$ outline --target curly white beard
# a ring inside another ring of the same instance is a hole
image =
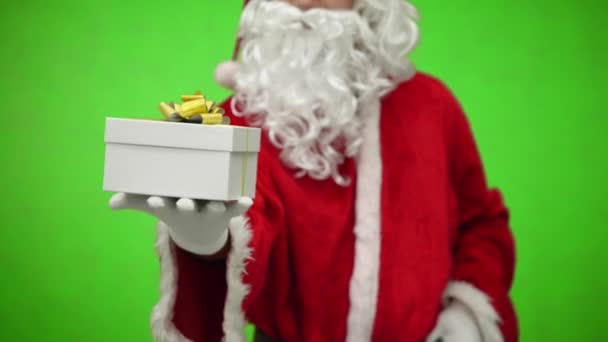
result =
[[[244,40],[240,51],[241,67],[236,76],[236,93],[231,104],[236,115],[247,116],[250,122],[267,130],[271,143],[282,149],[281,157],[286,166],[297,170],[297,176],[307,175],[315,179],[333,178],[337,184],[345,185],[350,181],[339,174],[339,166],[346,158],[355,156],[361,143],[360,134],[361,119],[358,105],[367,98],[382,96],[416,72],[407,57],[418,41],[417,14],[414,8],[403,0],[356,0],[354,9],[346,11],[315,9],[304,11],[281,1],[253,0],[246,7],[242,16],[239,36]]]

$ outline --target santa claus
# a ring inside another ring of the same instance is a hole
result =
[[[161,266],[161,298],[151,317],[154,338],[161,341],[242,341],[247,321],[257,326],[256,341],[317,342],[329,341],[472,342],[517,341],[517,322],[509,295],[514,271],[514,246],[502,197],[497,190],[488,188],[472,131],[458,102],[445,85],[427,74],[417,72],[407,58],[418,41],[417,14],[413,6],[403,0],[250,0],[241,18],[236,62],[224,63],[217,69],[217,79],[236,92],[223,106],[236,124],[263,127],[255,200],[245,198],[235,203],[207,202],[118,193],[109,201],[112,208],[141,210],[159,218],[157,248]]]

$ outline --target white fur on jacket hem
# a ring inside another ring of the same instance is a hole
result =
[[[449,301],[453,299],[457,300],[468,307],[472,311],[480,330],[483,342],[503,342],[503,337],[499,328],[500,318],[498,314],[492,305],[487,295],[469,283],[462,281],[451,281],[448,285],[443,296],[444,305],[447,305]]]
[[[356,212],[354,232],[355,236],[355,247],[354,266],[349,288],[350,309],[348,314],[346,342],[363,342],[371,340],[375,318],[379,283],[380,247],[381,242],[380,231],[380,204],[382,167],[379,129],[380,103],[378,99],[371,99],[360,109],[364,119],[362,132],[363,140],[357,162],[357,177],[355,206]]]
[[[233,218],[229,227],[232,245],[227,264],[227,280],[228,288],[224,312],[224,319],[223,326],[226,342],[238,342],[245,341],[244,329],[246,324],[245,316],[242,309],[242,302],[249,291],[249,287],[242,282],[246,261],[251,258],[251,249],[249,245],[251,238],[251,232],[248,222],[244,216]],[[158,222],[156,248],[160,263],[160,300],[154,308],[151,317],[151,327],[154,340],[160,342],[189,342],[190,340],[183,336],[172,322],[174,306],[177,293],[177,267],[168,228],[164,223]]]
[[[155,246],[160,263],[160,300],[153,309],[151,317],[151,327],[154,340],[160,342],[185,342],[189,340],[182,335],[177,329],[172,322],[174,305],[176,299],[177,289],[177,269],[170,237],[169,236],[169,229],[163,222],[159,222],[157,226],[157,238]]]
[[[251,228],[247,219],[243,215],[232,219],[230,225],[231,246],[231,251],[228,258],[227,281],[228,289],[224,312],[224,321],[223,326],[226,342],[245,342],[244,329],[247,323],[242,308],[242,302],[250,290],[248,285],[244,284],[242,278],[245,272],[245,267],[248,260],[251,259],[252,250],[249,246],[252,236]]]

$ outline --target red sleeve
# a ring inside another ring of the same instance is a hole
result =
[[[265,279],[268,260],[278,230],[282,227],[283,217],[282,207],[269,174],[270,166],[265,152],[258,155],[258,171],[256,185],[256,194],[252,206],[245,215],[245,224],[238,231],[245,231],[246,239],[232,235],[235,231],[231,225],[232,249],[230,259],[214,262],[207,261],[175,247],[178,283],[173,319],[176,328],[186,337],[194,341],[221,341],[223,336],[222,325],[225,319],[224,314],[233,316],[232,310],[238,310],[242,303],[238,292],[246,285],[247,289],[244,306],[253,301],[259,292]],[[234,125],[245,125],[244,120],[235,117],[231,114],[229,100],[221,104]],[[239,255],[244,255],[245,273],[240,268]],[[232,283],[241,281],[241,275],[243,285]],[[238,248],[248,250],[234,251]]]
[[[222,328],[224,303],[227,291],[226,278],[226,260],[214,262],[205,261],[190,253],[174,245],[177,271],[177,286],[176,297],[173,312],[173,323],[179,332],[192,341],[221,341],[223,336]]]
[[[514,240],[509,225],[509,213],[498,190],[488,187],[479,153],[468,121],[459,103],[450,93],[447,97],[447,117],[451,180],[456,194],[459,215],[459,229],[453,252],[454,258],[452,279],[465,282],[484,293],[489,299],[500,319],[500,330],[506,342],[518,341],[518,329],[516,317],[509,293],[513,282],[515,259]]]
[[[274,223],[281,220],[282,213],[273,196],[258,188],[254,203],[245,215],[248,220],[247,229],[250,230],[251,238],[246,244],[250,254],[242,258],[247,270],[243,273],[238,266],[232,268],[237,272],[236,277],[248,288],[248,292],[241,297],[238,295],[240,284],[230,284],[226,279],[230,279],[231,270],[226,260],[212,262],[204,260],[175,246],[177,266],[178,282],[173,321],[177,329],[190,340],[198,342],[215,341],[220,341],[224,335],[222,325],[227,315],[234,315],[234,312],[226,312],[225,303],[235,302],[232,309],[238,311],[242,305],[244,312],[249,312],[248,308],[261,291],[266,276],[268,260],[280,224]],[[233,240],[232,249],[241,248],[235,241],[238,237],[230,236]],[[236,297],[229,292],[237,292]]]
[[[272,186],[269,179],[264,180],[268,174],[258,176],[257,194],[252,207],[246,214],[252,233],[252,239],[249,245],[252,254],[246,266],[242,281],[248,286],[249,290],[242,304],[244,312],[250,312],[252,303],[255,303],[263,287],[266,277],[268,269],[269,258],[276,240],[277,236],[284,227],[284,215],[282,206],[275,192],[271,190]]]

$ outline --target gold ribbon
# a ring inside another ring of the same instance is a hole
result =
[[[246,175],[248,162],[249,152],[249,129],[245,129],[246,134],[245,153],[242,164],[241,183],[241,196],[245,196],[245,191]]]
[[[161,102],[159,106],[160,111],[167,121],[207,124],[208,125],[223,124],[227,125],[230,124],[229,117],[225,116],[223,108],[219,107],[216,102],[208,100],[206,98],[200,91],[196,91],[194,95],[182,95],[181,98],[182,104]]]

